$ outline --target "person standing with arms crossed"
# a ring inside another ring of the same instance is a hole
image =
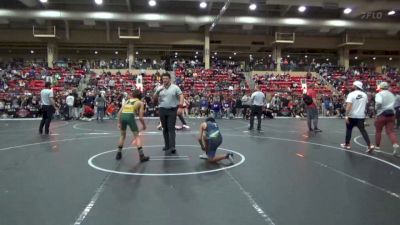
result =
[[[146,130],[146,125],[143,118],[144,112],[144,105],[141,100],[141,92],[138,90],[134,90],[132,94],[132,98],[128,98],[125,103],[121,108],[118,114],[118,121],[119,119],[118,125],[121,132],[121,136],[119,140],[118,146],[118,150],[116,156],[116,160],[120,160],[122,157],[122,151],[123,147],[126,137],[126,132],[127,126],[129,126],[134,136],[134,139],[132,143],[136,144],[140,159],[140,162],[145,162],[149,160],[149,157],[144,155],[143,150],[141,137],[139,135],[139,130],[135,120],[135,113],[139,111],[139,120],[142,125],[142,130]]]
[[[42,118],[39,129],[39,133],[43,135],[43,126],[45,129],[45,134],[48,135],[49,133],[49,129],[52,118],[55,111],[56,106],[55,108],[54,94],[52,89],[51,88],[51,83],[46,81],[45,85],[45,89],[42,90],[40,94],[41,94],[41,99],[42,105],[41,109],[42,113]]]
[[[175,129],[176,119],[177,115],[181,115],[183,109],[184,97],[180,88],[176,85],[171,83],[171,75],[165,72],[162,76],[162,85],[157,88],[153,98],[155,102],[159,101],[159,109],[160,119],[163,130],[164,145],[163,151],[170,150],[172,154],[176,154],[176,147],[175,142],[176,136]]]
[[[317,98],[317,94],[315,90],[314,89],[314,84],[310,84],[305,97],[304,99],[309,99],[310,97],[312,101],[309,102],[305,101],[306,104],[305,109],[306,107],[307,119],[307,123],[309,131],[310,132],[314,131],[315,132],[321,132],[323,131],[318,128],[318,113]],[[312,124],[312,122],[314,127],[313,129]]]
[[[250,99],[251,103],[251,108],[250,125],[248,129],[251,131],[253,130],[254,126],[254,116],[257,116],[257,122],[258,122],[257,126],[257,130],[260,132],[262,131],[261,128],[261,118],[263,110],[263,106],[265,105],[265,101],[266,99],[264,93],[260,91],[260,90],[257,84],[255,88],[255,92],[251,95]]]
[[[375,148],[374,145],[371,145],[369,137],[367,132],[366,132],[364,124],[366,116],[366,108],[368,100],[367,94],[363,92],[363,85],[361,81],[353,81],[353,87],[354,91],[350,92],[347,97],[346,102],[346,111],[345,115],[346,127],[346,132],[345,143],[340,145],[343,148],[349,150],[351,149],[350,143],[352,131],[354,126],[357,126],[366,142],[368,147],[367,152],[369,153]]]

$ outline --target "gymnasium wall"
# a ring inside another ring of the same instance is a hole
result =
[[[64,32],[59,30],[57,42],[61,44],[84,44],[92,46],[95,45],[126,46],[128,42],[123,40],[119,40],[116,32],[110,32],[110,41],[106,40],[106,32],[102,30],[94,30],[89,29],[85,30],[70,30],[70,39],[66,41]],[[138,45],[197,45],[202,46],[204,41],[204,35],[201,33],[178,33],[144,32],[140,40],[135,40],[134,43]],[[220,41],[220,44],[211,44],[212,47],[219,46],[251,46],[253,41],[263,43],[256,47],[270,47],[274,37],[270,36],[237,34],[219,34],[217,33],[210,36],[211,41]],[[331,49],[337,49],[341,41],[341,37],[304,37],[296,35],[295,43],[291,45],[286,46],[290,48]],[[26,44],[45,43],[49,40],[44,39],[33,38],[32,30],[13,30],[1,29],[0,44],[11,43],[22,43]],[[365,45],[355,47],[358,49],[381,50],[393,51],[395,50],[400,51],[400,40],[396,39],[380,39],[366,38]]]
[[[70,29],[70,40],[65,39],[65,30],[57,30],[58,38],[55,40],[59,46],[59,58],[69,58],[73,60],[82,59],[104,59],[108,60],[117,58],[122,59],[126,58],[128,41],[118,39],[117,30],[111,30],[109,40],[106,39],[106,30],[95,30],[90,28],[86,29]],[[26,58],[30,59],[39,58],[46,58],[46,46],[48,41],[55,41],[48,39],[34,38],[31,29],[0,29],[0,61],[13,58]],[[136,48],[146,48],[154,51],[146,52],[146,56],[153,59],[160,60],[162,56],[157,52],[162,51],[172,51],[177,48],[191,49],[191,45],[194,49],[203,50],[204,35],[200,32],[174,33],[161,32],[144,32],[141,39],[133,41]],[[273,36],[262,35],[230,34],[212,33],[210,37],[211,43],[211,51],[228,52],[236,51],[241,52],[260,52],[272,51],[272,46]],[[318,37],[302,36],[296,35],[295,44],[282,45],[282,52],[286,49],[321,49],[337,51],[338,46],[341,42],[341,37]],[[395,38],[378,39],[376,38],[366,38],[364,46],[355,46],[350,49],[389,51],[400,51],[400,40]],[[375,64],[377,68],[383,65],[388,65],[400,67],[400,55],[392,56],[393,60],[389,62],[388,56],[377,56],[377,61],[372,61],[372,56],[366,58],[371,58],[369,64]],[[35,54],[29,55],[30,48],[35,49]],[[77,53],[75,49],[85,49],[87,50]],[[119,50],[118,56],[113,54],[114,50]],[[94,49],[99,51],[98,55],[93,54]],[[9,52],[9,49],[20,49],[15,51]],[[253,45],[255,41],[258,45]],[[363,61],[369,61],[364,58]]]

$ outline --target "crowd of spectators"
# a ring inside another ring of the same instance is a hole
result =
[[[39,94],[45,82],[52,82],[57,107],[56,118],[68,120],[83,118],[85,112],[92,110],[89,114],[96,115],[97,99],[102,96],[105,100],[104,114],[110,118],[115,118],[117,111],[129,92],[137,88],[141,89],[144,93],[144,100],[146,104],[146,116],[157,116],[157,106],[153,105],[151,98],[153,91],[161,82],[162,71],[151,74],[132,74],[128,71],[113,74],[105,70],[101,73],[95,73],[90,70],[79,65],[68,67],[56,67],[52,69],[39,66],[34,67],[8,66],[0,69],[0,114],[1,118],[12,117],[38,117],[40,113],[40,99]],[[321,114],[325,116],[343,116],[345,98],[354,80],[361,80],[370,99],[368,115],[373,116],[374,112],[374,95],[377,82],[386,81],[390,83],[394,92],[400,91],[399,74],[388,70],[384,75],[358,68],[353,68],[347,71],[338,70],[326,65],[319,69],[320,77],[315,77],[309,72],[305,72],[304,76],[298,77],[291,76],[289,71],[282,74],[272,73],[253,76],[253,81],[266,94],[265,117],[282,116],[304,117],[304,105],[302,99],[303,90],[302,85],[314,84],[318,97],[317,105]],[[180,87],[184,94],[186,107],[185,114],[197,117],[213,114],[217,117],[240,117],[247,118],[249,113],[246,109],[249,104],[248,99],[251,93],[248,80],[240,67],[226,67],[219,65],[214,65],[214,69],[207,70],[188,65],[182,61],[174,66],[175,83]],[[66,96],[73,96],[73,102],[67,103]]]

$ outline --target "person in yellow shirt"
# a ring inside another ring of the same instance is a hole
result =
[[[145,162],[149,160],[149,157],[144,155],[142,145],[142,141],[139,135],[139,130],[135,120],[135,114],[138,113],[139,115],[139,120],[142,125],[141,131],[146,129],[146,125],[143,118],[144,112],[144,104],[141,100],[141,92],[138,90],[134,90],[131,96],[128,97],[128,98],[121,108],[118,114],[118,125],[121,132],[121,136],[119,140],[118,146],[118,150],[116,156],[116,160],[120,160],[122,157],[122,151],[126,136],[126,130],[128,125],[133,134],[134,138],[132,143],[136,143],[136,144],[140,158],[140,162]]]

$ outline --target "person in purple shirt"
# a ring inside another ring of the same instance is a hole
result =
[[[220,102],[218,101],[214,101],[211,106],[212,109],[214,113],[214,118],[221,118],[221,113],[220,113],[222,106]]]

